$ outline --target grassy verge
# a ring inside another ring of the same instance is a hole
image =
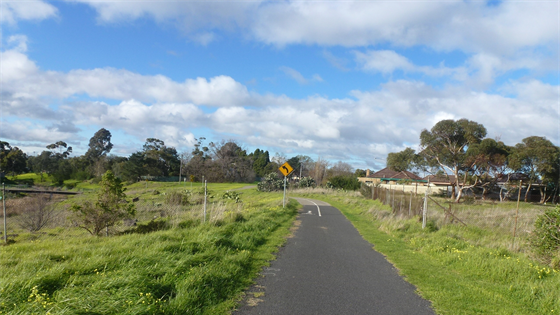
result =
[[[204,223],[187,207],[175,217],[161,218],[165,222],[177,220],[176,224],[166,224],[164,230],[150,231],[131,230],[131,233],[109,237],[95,237],[59,228],[50,229],[33,237],[19,238],[15,244],[0,247],[0,314],[224,314],[234,307],[244,288],[250,285],[263,265],[273,258],[273,254],[284,241],[297,211],[297,203],[291,201],[285,210],[281,205],[281,194],[258,193],[253,190],[243,191],[243,206],[225,207],[217,219]],[[216,191],[224,191],[241,185],[223,185],[212,188]],[[150,188],[166,191],[167,187],[159,186]],[[140,189],[133,186],[129,190]]]
[[[344,193],[334,194],[326,194],[300,193],[299,195],[326,201],[341,210],[354,225],[366,240],[374,244],[374,248],[385,255],[400,271],[405,278],[417,287],[420,294],[432,302],[437,314],[560,314],[560,301],[558,297],[560,290],[560,273],[530,259],[529,255],[522,250],[514,251],[503,245],[504,236],[490,227],[485,228],[452,224],[422,229],[418,218],[407,219],[394,217],[389,209],[376,201],[366,200],[355,194]]]

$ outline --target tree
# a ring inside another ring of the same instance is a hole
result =
[[[452,173],[456,179],[454,185],[457,193],[456,202],[460,200],[464,189],[474,187],[477,183],[476,181],[470,185],[466,185],[468,171],[465,162],[467,155],[466,153],[468,146],[479,143],[485,137],[487,132],[485,127],[478,123],[465,119],[455,120],[443,120],[435,124],[430,131],[424,129],[421,133],[420,138],[422,151],[420,153],[427,161],[429,164],[438,165],[444,172],[448,178],[448,172]],[[459,180],[459,174],[464,175],[462,186]]]
[[[115,177],[111,171],[107,171],[102,177],[100,184],[100,188],[97,194],[97,199],[96,203],[88,202],[79,205],[75,204],[70,208],[75,214],[76,222],[78,226],[84,229],[93,235],[99,236],[102,230],[115,225],[120,220],[131,217],[135,214],[135,208],[134,204],[127,201],[125,193],[126,189],[119,178]]]
[[[267,174],[271,172],[271,171],[268,166],[269,166],[271,161],[270,162],[269,152],[258,149],[257,148],[253,154],[252,152],[249,156],[253,159],[253,170],[256,176],[261,178],[265,176]]]
[[[354,176],[357,177],[365,177],[367,173],[366,170],[360,169],[356,169],[354,173]]]
[[[510,167],[516,171],[523,173],[527,176],[527,188],[524,200],[528,202],[528,195],[532,186],[539,180],[545,182],[553,178],[555,166],[558,160],[559,151],[557,147],[552,144],[546,137],[532,136],[522,140],[522,142],[515,145],[510,161]],[[546,199],[546,192],[541,184],[540,191],[542,204]]]
[[[24,206],[24,211],[21,216],[20,221],[20,226],[32,232],[38,231],[44,227],[56,217],[56,210],[52,203],[47,195],[40,194],[32,197],[27,197],[27,201]]]
[[[251,166],[252,162],[246,151],[241,148],[238,144],[231,140],[226,142],[222,140],[220,143],[211,143],[209,144],[212,155],[215,172],[207,174],[208,178],[214,181],[239,182],[252,182],[256,178]]]
[[[0,141],[0,173],[11,173],[14,175],[22,173],[26,171],[28,158],[26,154],[22,150],[17,147],[11,147],[8,142]]]
[[[112,135],[107,129],[101,128],[90,138],[89,143],[89,148],[84,156],[86,160],[89,164],[89,171],[92,176],[100,176],[110,167],[106,165],[105,157],[111,150],[113,146],[111,139]]]
[[[44,151],[39,155],[34,157],[30,157],[28,162],[33,172],[40,175],[43,180],[43,173],[48,174],[57,185],[62,185],[65,179],[70,179],[73,172],[72,166],[67,159],[72,152],[72,147],[68,146],[64,141],[59,141],[55,143],[47,145],[46,147],[50,151]]]
[[[166,146],[164,141],[154,138],[147,138],[143,148],[145,165],[148,169],[150,175],[161,176],[169,176],[174,173],[178,174],[180,165],[180,162],[178,154],[175,148]]]
[[[416,154],[414,149],[410,148],[407,148],[402,151],[395,153],[389,153],[386,160],[387,167],[394,171],[400,172],[403,171],[411,171],[416,168],[417,165],[420,164],[421,158],[420,156]]]
[[[111,136],[112,138],[111,132],[104,128],[101,128],[90,138],[89,143],[89,148],[85,155],[88,159],[92,161],[96,161],[103,156],[106,156],[111,150],[113,146],[111,142]]]
[[[465,164],[469,166],[469,169],[478,182],[479,186],[482,190],[482,199],[484,200],[488,192],[489,191],[496,186],[498,179],[504,176],[508,169],[508,158],[511,148],[507,147],[503,142],[488,138],[478,143],[473,144],[468,147],[466,154]]]
[[[333,177],[336,176],[348,176],[353,174],[352,170],[352,166],[346,162],[338,161],[338,162],[334,164],[328,169],[327,174],[327,178]]]
[[[328,182],[327,183],[327,187],[331,188],[335,188],[349,190],[356,190],[360,188],[361,186],[360,182],[358,180],[354,175],[350,174],[351,175],[345,174],[347,175],[339,175],[329,178]]]

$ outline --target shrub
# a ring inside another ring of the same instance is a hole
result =
[[[96,203],[86,202],[80,205],[74,205],[70,208],[75,214],[75,223],[80,227],[86,230],[93,235],[99,236],[102,229],[115,225],[120,220],[131,217],[135,214],[135,207],[133,203],[129,203],[126,199],[125,190],[120,179],[114,176],[111,171],[107,171],[102,177]]]
[[[269,192],[273,191],[282,190],[284,186],[284,180],[279,178],[277,173],[273,172],[274,173],[270,173],[263,178],[261,182],[257,184],[257,190],[263,192]]]
[[[222,195],[222,199],[227,200],[231,200],[236,202],[234,203],[238,203],[242,202],[240,198],[240,194],[234,191],[227,191]]]
[[[538,216],[535,222],[535,228],[530,238],[530,242],[536,254],[541,258],[547,262],[550,262],[556,255],[557,257],[560,247],[560,206],[555,206],[557,207],[545,210],[544,214]]]
[[[189,205],[189,197],[188,193],[178,192],[174,191],[166,195],[166,203],[170,205],[177,205],[184,206]]]
[[[316,184],[315,180],[311,177],[302,177],[299,182],[298,186],[300,187],[298,188],[304,188],[315,187],[316,185]]]
[[[340,176],[335,176],[330,178],[327,184],[328,189],[329,188],[336,188],[348,190],[356,190],[360,189],[361,185],[357,178],[353,175],[338,175]]]
[[[51,202],[50,203],[49,197],[42,194],[25,199],[27,202],[25,204],[23,213],[21,214],[20,223],[21,227],[28,230],[32,232],[38,231],[44,227],[55,218],[55,209]]]

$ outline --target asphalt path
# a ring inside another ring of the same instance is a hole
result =
[[[322,315],[361,314],[436,314],[432,311],[430,302],[418,296],[415,287],[403,280],[394,267],[379,253],[372,249],[372,245],[363,239],[351,223],[343,216],[339,210],[321,201],[299,198],[294,198],[303,205],[296,223],[297,228],[279,252],[276,260],[272,261],[270,267],[264,269],[254,286],[247,291],[247,297],[234,314],[238,315],[271,314],[318,314]]]

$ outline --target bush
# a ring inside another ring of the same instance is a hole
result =
[[[178,192],[174,191],[166,195],[166,203],[170,205],[176,205],[185,206],[189,205],[189,196],[187,192],[183,193],[184,192]]]
[[[298,186],[300,187],[298,188],[304,188],[315,187],[316,185],[316,184],[315,180],[311,177],[302,177],[299,182]]]
[[[257,184],[257,190],[263,192],[270,192],[274,191],[283,190],[284,185],[284,181],[278,177],[278,174],[274,172],[275,173],[270,173],[263,178],[261,182]]]
[[[361,184],[358,180],[354,175],[338,175],[340,176],[335,176],[330,178],[327,184],[328,189],[329,188],[335,188],[349,190],[356,190],[360,189],[361,185]]]
[[[558,256],[558,254],[560,247],[560,206],[555,206],[557,207],[545,210],[544,214],[538,216],[535,222],[535,228],[530,238],[530,242],[535,252],[540,258],[549,263],[550,263],[553,258]]]
[[[135,208],[134,204],[130,203],[126,200],[125,190],[120,179],[114,176],[111,171],[107,171],[103,176],[97,196],[97,201],[94,203],[88,201],[82,204],[75,204],[70,208],[75,214],[75,223],[80,227],[86,230],[93,235],[99,236],[103,229],[114,225],[120,220],[131,217],[135,214]]]
[[[20,224],[21,227],[30,231],[33,232],[39,231],[55,218],[55,209],[51,202],[49,197],[42,194],[32,197],[28,198],[23,212],[21,215]]]

